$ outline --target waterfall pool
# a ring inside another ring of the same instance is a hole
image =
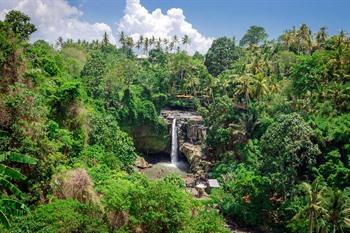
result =
[[[184,156],[179,153],[178,156],[178,160],[175,165],[171,160],[170,154],[162,154],[144,155],[145,160],[150,164],[152,165],[152,167],[143,169],[139,169],[139,171],[151,179],[160,179],[168,175],[169,174],[174,173],[182,177],[187,177],[190,173],[190,167],[187,161],[184,157]]]

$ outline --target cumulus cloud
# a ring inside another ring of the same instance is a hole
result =
[[[192,54],[196,51],[203,53],[206,53],[212,42],[212,38],[209,38],[202,35],[186,20],[182,9],[176,8],[169,9],[166,14],[162,13],[161,9],[157,9],[150,13],[146,8],[141,5],[140,0],[126,0],[125,14],[118,24],[118,30],[119,32],[123,31],[126,35],[133,37],[134,39],[138,39],[140,35],[147,37],[155,36],[157,38],[171,38],[176,34],[179,38],[188,35],[191,40],[191,44],[188,48],[188,52]]]
[[[84,39],[89,41],[98,39],[101,40],[106,31],[112,43],[116,43],[116,41],[112,34],[112,30],[110,26],[104,23],[89,23],[80,19],[83,14],[83,12],[77,8],[69,5],[66,1],[62,0],[0,0],[0,20],[2,20],[7,12],[13,9],[21,11],[30,16],[32,21],[36,26],[38,30],[33,34],[32,39],[34,41],[38,39],[43,39],[52,43],[54,43],[60,36],[64,39],[71,39],[75,40],[80,39]]]

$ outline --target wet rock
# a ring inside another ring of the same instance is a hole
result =
[[[188,161],[191,167],[191,170],[195,171],[200,169],[198,169],[200,165],[202,154],[200,145],[194,145],[190,143],[184,142],[180,147],[180,151],[184,154]]]
[[[138,157],[135,162],[136,163],[134,163],[137,168],[144,169],[151,167],[151,165],[142,157]]]
[[[153,154],[162,153],[170,153],[169,149],[170,139],[168,135],[167,128],[165,127],[161,130],[156,130],[149,126],[138,126],[140,127],[130,128],[122,128],[126,131],[131,135],[134,140],[135,146],[137,150],[142,152],[143,153],[147,154],[149,153]]]
[[[205,189],[208,187],[204,184],[200,183],[196,185],[195,188],[197,192],[197,198],[206,197],[209,195],[205,192]]]

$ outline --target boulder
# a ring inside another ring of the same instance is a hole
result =
[[[196,185],[195,188],[197,192],[197,193],[196,197],[199,198],[204,197],[202,196],[207,197],[208,195],[205,191],[205,190],[207,187],[205,184],[201,183],[200,183]]]
[[[142,157],[138,157],[135,162],[134,164],[137,168],[144,169],[151,167],[151,165]]]
[[[199,145],[194,145],[190,143],[186,142],[180,146],[180,150],[186,157],[189,163],[194,165],[197,161],[198,160],[200,160],[202,155],[201,148],[201,146]]]

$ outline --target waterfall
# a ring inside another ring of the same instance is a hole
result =
[[[178,144],[177,133],[176,118],[174,118],[172,122],[172,136],[171,153],[171,161],[175,166],[178,161]]]

